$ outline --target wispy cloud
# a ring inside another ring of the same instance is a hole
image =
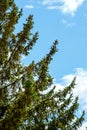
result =
[[[26,5],[25,8],[29,9],[33,9],[35,7],[32,5]]]
[[[58,9],[62,11],[63,13],[67,13],[73,16],[74,16],[74,15],[78,8],[79,7],[82,5],[85,0],[43,0],[42,4],[45,5],[47,5],[47,8],[50,9]]]
[[[75,26],[77,24],[74,22],[68,22],[67,20],[63,19],[61,20],[62,24],[63,24],[68,27],[72,27],[71,28]]]
[[[27,57],[23,55],[21,55],[21,56],[21,61],[23,64],[25,59],[26,61]]]
[[[43,5],[53,5],[51,4],[59,3],[60,0],[43,0]]]

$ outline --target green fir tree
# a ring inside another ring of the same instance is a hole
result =
[[[49,91],[45,93],[40,93],[46,90],[51,88],[51,86],[53,83],[53,79],[49,73],[49,65],[52,60],[54,54],[56,54],[58,41],[56,39],[54,42],[48,54],[36,64],[33,60],[27,67],[22,65],[21,61],[21,57],[22,55],[27,56],[30,54],[30,49],[31,51],[38,38],[38,33],[32,34],[33,24],[34,24],[33,20],[33,16],[31,15],[28,17],[25,24],[23,24],[23,29],[19,32],[15,34],[14,32],[15,32],[16,25],[18,21],[22,15],[22,10],[19,10],[14,1],[15,0],[0,0],[0,130],[77,130],[82,124],[83,119],[84,121],[84,111],[80,117],[77,117],[76,112],[78,109],[79,104],[78,103],[78,98],[77,96],[74,100],[73,95],[73,91],[75,84],[75,77],[74,79],[70,85],[64,88],[64,89],[57,92],[54,92],[55,88],[55,86]]]

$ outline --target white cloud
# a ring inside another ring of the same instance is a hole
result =
[[[85,0],[43,0],[43,5],[47,5],[48,7],[48,9],[58,9],[62,11],[64,13],[68,13],[72,15],[73,16],[77,10],[79,6],[80,7],[82,5]]]
[[[75,75],[77,77],[76,82],[76,86],[74,90],[74,95],[79,95],[80,102],[81,101],[85,101],[83,102],[87,105],[87,101],[86,97],[87,93],[87,70],[85,70],[81,68],[77,68],[75,74],[72,74],[64,76],[63,79],[65,81],[68,83],[70,83]],[[86,107],[87,110],[87,106]]]
[[[83,124],[81,128],[78,129],[81,130],[87,130],[87,122],[83,123]]]
[[[26,5],[25,8],[29,9],[33,9],[35,7],[32,5]]]
[[[74,77],[76,76],[76,85],[74,91],[74,96],[79,96],[79,100],[81,104],[82,106],[83,104],[82,109],[86,108],[85,109],[87,112],[87,97],[86,99],[87,93],[87,70],[85,70],[81,68],[77,68],[75,73],[66,75],[62,78],[62,83],[58,84],[56,84],[57,88],[55,89],[60,89],[59,85],[60,86],[62,87],[60,88],[63,88],[71,83]]]
[[[85,110],[87,114],[87,70],[81,68],[77,68],[76,70],[75,68],[75,73],[66,75],[60,80],[62,80],[61,83],[58,84],[54,84],[56,85],[56,91],[59,91],[57,90],[62,89],[66,86],[70,84],[75,76],[76,76],[76,85],[73,91],[73,93],[75,97],[78,96],[79,96],[80,111]],[[79,130],[86,130],[87,122],[85,122]]]

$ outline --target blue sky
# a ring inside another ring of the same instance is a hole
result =
[[[55,39],[58,39],[59,43],[58,47],[59,51],[54,57],[54,59],[50,65],[50,69],[49,70],[51,74],[54,78],[55,79],[55,83],[59,88],[64,86],[62,85],[64,84],[66,85],[71,82],[72,78],[77,75],[77,84],[78,84],[74,92],[75,94],[80,96],[80,101],[82,101],[81,108],[82,109],[84,108],[87,112],[87,102],[86,98],[87,86],[87,39],[87,1],[85,0],[24,0],[15,0],[15,1],[19,8],[23,8],[23,15],[19,22],[21,22],[17,26],[17,31],[21,29],[22,25],[22,23],[24,23],[26,18],[31,14],[33,14],[34,18],[34,27],[33,32],[39,31],[39,38],[35,46],[33,51],[31,51],[31,55],[27,58],[23,58],[23,63],[27,64],[31,62],[33,60],[38,61],[47,53],[48,53],[51,46]],[[85,130],[86,123],[84,123],[83,128],[82,126],[81,130]]]

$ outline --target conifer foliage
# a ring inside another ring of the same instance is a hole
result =
[[[31,51],[38,38],[38,33],[32,34],[32,30],[34,22],[33,21],[33,16],[31,15],[28,17],[25,24],[23,24],[23,28],[20,32],[16,33],[15,34],[16,23],[17,25],[19,19],[22,15],[22,10],[19,10],[14,1],[12,0],[0,0],[0,130],[59,130],[57,129],[64,130],[76,130],[81,126],[82,122],[84,119],[84,111],[80,117],[76,117],[76,112],[78,109],[79,104],[78,103],[78,98],[77,96],[74,100],[73,95],[73,91],[72,91],[75,85],[75,77],[74,79],[70,85],[64,88],[64,89],[57,92],[54,92],[55,86],[49,91],[46,93],[41,93],[44,91],[50,88],[53,82],[53,79],[49,73],[49,65],[52,60],[53,55],[54,55],[57,50],[57,46],[58,42],[59,41],[55,40],[48,54],[36,64],[34,61],[26,67],[21,64],[21,57],[22,55],[26,56],[30,54],[30,49]]]

